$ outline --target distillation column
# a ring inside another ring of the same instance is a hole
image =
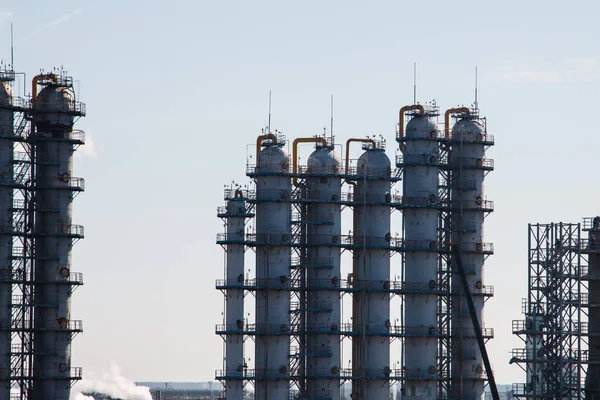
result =
[[[247,210],[243,190],[234,190],[228,189],[225,196],[227,201],[226,206],[218,209],[218,216],[226,220],[226,235],[227,243],[225,247],[226,256],[225,279],[222,284],[217,283],[217,287],[225,291],[225,353],[224,357],[225,367],[224,381],[225,400],[242,400],[244,396],[244,374],[245,370],[244,349],[244,283],[245,227],[246,219],[252,216]]]
[[[484,243],[484,220],[487,213],[492,211],[491,202],[485,201],[484,180],[487,172],[493,170],[493,161],[485,158],[486,147],[492,144],[486,134],[485,127],[481,119],[467,108],[451,109],[446,112],[446,129],[449,129],[449,118],[451,114],[461,114],[460,118],[452,128],[450,160],[449,164],[451,172],[452,200],[452,220],[454,224],[453,242],[458,243],[468,282],[470,287],[477,316],[483,329],[485,323],[483,316],[484,301],[492,293],[484,285],[483,269],[486,257],[493,252],[492,244]],[[455,275],[452,281],[452,324],[451,328],[452,344],[452,378],[454,393],[466,399],[481,399],[484,394],[486,375],[471,320],[466,300],[464,296],[460,281]]]
[[[585,383],[586,395],[586,399],[600,399],[600,307],[589,307],[589,356],[587,374]],[[589,304],[597,304],[600,299],[600,217],[596,217],[591,220],[591,226],[588,233],[589,237],[589,262],[589,279],[588,288]]]
[[[82,143],[79,134],[73,131],[74,117],[84,116],[83,104],[74,101],[71,78],[50,74],[35,77],[33,82],[35,131],[33,139],[36,147],[35,169],[36,173],[36,244],[34,338],[34,381],[33,400],[69,400],[70,388],[74,380],[81,378],[81,368],[71,368],[71,343],[73,335],[82,331],[81,321],[71,320],[71,295],[75,285],[81,284],[81,275],[71,272],[72,263],[71,254],[74,241],[83,238],[83,227],[72,224],[72,206],[74,194],[83,189],[83,180],[72,176],[75,145]],[[43,88],[36,97],[37,84],[42,84]]]
[[[309,399],[325,399],[336,400],[340,398],[340,387],[339,376],[341,365],[339,328],[341,320],[341,304],[338,290],[341,272],[340,265],[341,207],[340,205],[341,187],[340,173],[341,167],[341,158],[335,153],[333,145],[318,143],[315,151],[309,156],[305,183],[308,195],[307,218],[307,272],[306,288],[307,294],[307,310],[306,361],[307,375],[306,392]]]
[[[12,303],[11,299],[13,275],[12,271],[12,217],[13,195],[12,181],[13,171],[12,163],[14,131],[13,96],[10,84],[11,75],[0,75],[0,223],[1,227],[0,236],[0,400],[8,400],[10,396],[11,358],[11,323]]]
[[[406,135],[399,138],[403,150],[397,166],[403,168],[403,217],[405,249],[404,258],[405,285],[407,292],[404,296],[404,323],[406,334],[404,341],[404,371],[405,385],[403,398],[431,400],[437,397],[437,331],[437,276],[439,259],[438,254],[438,178],[440,161],[439,156],[439,129],[433,114],[425,113],[420,106],[409,106],[400,111],[402,115],[406,109],[421,110],[414,113],[406,127]],[[400,126],[401,133],[404,126]]]
[[[353,372],[353,399],[365,400],[389,398],[390,344],[389,329],[390,325],[390,295],[384,284],[389,284],[390,276],[390,207],[384,203],[389,202],[391,183],[391,163],[384,150],[384,146],[366,145],[357,163],[356,184],[354,198],[355,216],[354,249],[356,260],[356,268],[353,274],[355,288],[353,302],[353,358],[352,362]]]
[[[256,321],[255,366],[256,370],[255,395],[256,400],[283,399],[288,397],[290,376],[289,370],[290,340],[290,290],[281,290],[283,283],[289,285],[291,262],[291,211],[289,199],[291,190],[290,169],[290,157],[284,146],[285,142],[282,138],[269,134],[259,140],[259,150],[261,143],[264,148],[258,153],[256,170],[252,173],[256,183]]]

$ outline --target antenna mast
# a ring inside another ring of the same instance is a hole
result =
[[[269,108],[268,114],[269,112],[268,119],[268,132],[266,133],[271,133],[271,90],[269,90],[269,103],[268,110]]]
[[[477,110],[478,106],[478,68],[476,65],[475,70],[475,107]]]
[[[11,27],[10,25],[11,32],[10,30],[11,48],[11,68],[13,71],[15,70],[14,65],[14,43],[13,28],[13,24],[11,21]]]
[[[413,100],[413,104],[417,104],[416,98],[417,96],[417,82],[416,84],[417,76],[417,64],[418,63],[414,62],[413,81],[413,94],[414,98]]]
[[[331,107],[330,126],[330,135],[332,143],[333,143],[333,133],[334,115],[334,97],[332,93],[331,98]]]

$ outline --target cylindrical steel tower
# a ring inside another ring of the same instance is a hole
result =
[[[586,399],[600,399],[600,307],[595,307],[589,306],[589,349],[587,374],[585,384]],[[588,305],[598,305],[600,302],[600,216],[586,220],[591,222],[585,229],[589,229],[588,238],[589,257],[588,261],[589,265],[588,280]]]
[[[484,243],[484,218],[492,209],[490,202],[485,201],[484,182],[486,174],[493,169],[493,160],[487,159],[485,153],[487,147],[493,143],[488,138],[483,120],[474,112],[462,108],[447,111],[448,116],[455,111],[460,114],[460,118],[452,128],[450,159],[449,163],[451,175],[452,221],[454,226],[453,241],[458,244],[470,287],[477,317],[484,328],[483,309],[486,297],[492,294],[489,287],[484,286],[483,268],[486,257],[494,252],[491,243]],[[452,323],[451,327],[452,343],[452,380],[454,392],[463,398],[481,399],[483,395],[486,377],[481,356],[473,329],[467,305],[459,279],[452,279]]]
[[[12,79],[11,75],[0,75],[0,223],[1,227],[0,232],[0,400],[9,399],[11,383],[11,342],[12,284],[13,280],[12,255],[12,230],[13,187],[12,183],[13,171],[12,161],[13,157],[14,124],[13,109],[13,96],[10,84]]]
[[[71,78],[49,74],[34,78],[34,95],[38,84],[43,86],[33,105],[35,132],[32,140],[36,147],[35,172],[36,219],[35,224],[35,281],[34,350],[34,388],[32,398],[36,400],[56,399],[67,400],[73,380],[80,379],[81,369],[71,367],[71,341],[74,334],[82,331],[81,321],[71,320],[71,295],[75,285],[81,284],[81,275],[72,272],[71,252],[74,241],[83,238],[83,227],[72,224],[72,204],[75,193],[83,190],[83,179],[73,177],[73,157],[76,145],[81,143],[80,134],[73,130],[74,118],[85,115],[83,106],[74,99]]]
[[[308,399],[336,400],[340,398],[340,387],[339,376],[341,368],[339,327],[341,320],[341,304],[339,294],[340,275],[341,195],[341,158],[335,153],[333,145],[318,143],[316,149],[308,159],[305,183],[307,192],[306,241],[307,252],[306,285],[307,298],[306,339],[306,394]]]
[[[223,290],[225,295],[225,327],[219,331],[225,332],[224,337],[225,344],[224,365],[225,369],[222,375],[224,382],[225,400],[242,400],[244,396],[244,377],[247,367],[244,357],[244,337],[245,327],[244,304],[245,282],[244,272],[245,236],[245,227],[246,219],[254,216],[248,212],[245,191],[231,188],[225,191],[226,206],[218,208],[218,216],[226,221],[226,238],[225,250],[226,254],[225,279],[217,282],[217,288]]]
[[[353,273],[354,286],[353,309],[353,358],[352,362],[353,390],[352,398],[363,400],[389,398],[390,356],[390,296],[389,291],[390,269],[390,207],[384,203],[389,202],[391,183],[391,165],[382,145],[367,144],[357,163],[355,192],[354,197],[355,216],[356,220],[352,248],[355,253],[356,263]],[[346,175],[351,175],[350,171],[346,171]]]
[[[404,398],[417,399],[437,399],[438,357],[438,323],[437,304],[439,252],[438,233],[439,214],[438,209],[438,186],[439,168],[445,161],[440,159],[439,129],[433,115],[426,113],[421,109],[413,114],[406,127],[406,133],[401,142],[402,154],[397,161],[397,166],[403,168],[403,195],[402,200],[404,235],[404,270],[406,293],[404,297],[404,328],[406,332],[403,351],[404,357]]]
[[[257,164],[255,170],[249,173],[256,181],[256,274],[257,284],[256,293],[255,396],[256,400],[283,399],[289,395],[290,315],[290,290],[282,290],[282,285],[289,287],[290,275],[292,238],[291,231],[291,210],[289,201],[291,189],[290,171],[290,157],[284,146],[285,140],[270,134],[260,141],[264,148],[257,155]]]

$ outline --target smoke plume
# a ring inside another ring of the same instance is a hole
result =
[[[115,363],[111,363],[108,372],[103,374],[99,380],[94,377],[85,378],[81,381],[75,384],[72,390],[71,396],[71,400],[94,400],[82,393],[100,393],[115,398],[126,400],[153,400],[149,388],[142,386],[138,386],[133,382],[122,376],[120,369]]]

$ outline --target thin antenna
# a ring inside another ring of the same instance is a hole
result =
[[[413,81],[413,93],[414,97],[413,104],[417,104],[416,98],[417,96],[417,64],[418,63],[414,62]]]
[[[13,71],[15,70],[14,65],[14,43],[13,28],[13,24],[11,21],[11,31],[10,35],[11,41],[11,67]]]
[[[266,133],[271,133],[271,90],[269,90],[269,106],[268,125],[268,132]]]
[[[330,136],[333,143],[333,133],[334,115],[334,97],[332,93],[331,98],[331,107],[330,126]]]
[[[475,66],[475,108],[478,108],[478,68],[479,67]]]

